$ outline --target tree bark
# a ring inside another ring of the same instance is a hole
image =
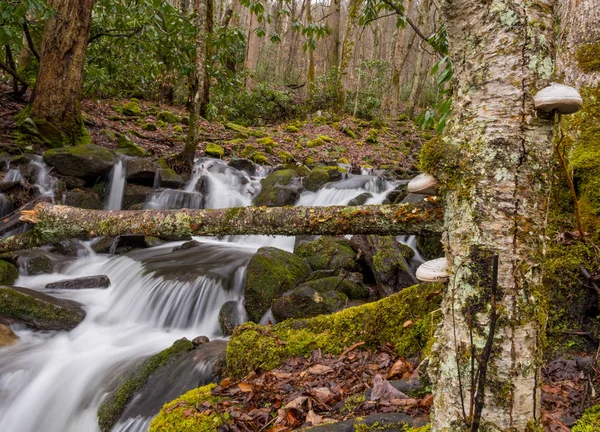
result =
[[[254,207],[206,210],[164,210],[114,211],[91,210],[41,203],[32,210],[22,210],[21,221],[35,225],[32,231],[0,241],[0,252],[36,247],[73,238],[86,239],[99,236],[114,236],[128,234],[136,234],[177,238],[193,235],[221,236],[226,235],[291,235],[310,234],[321,235],[368,234],[386,235],[415,234],[429,235],[441,231],[442,209],[434,203],[425,203],[418,205],[405,204],[399,205],[344,207],[284,207],[280,208]]]
[[[541,299],[541,267],[552,157],[553,121],[536,116],[532,95],[550,82],[553,74],[553,4],[548,0],[476,2],[468,0],[445,0],[443,10],[454,74],[454,113],[445,136],[438,144],[447,148],[446,154],[455,154],[455,166],[443,172],[441,177],[447,190],[443,238],[451,276],[443,304],[443,320],[437,331],[431,362],[434,387],[434,411],[432,431],[471,430],[477,400],[484,402],[479,430],[524,431],[540,419],[540,371],[539,336],[545,322]],[[494,343],[487,360],[487,377],[484,395],[477,393],[478,365],[486,362],[484,349],[489,339]],[[499,259],[497,290],[492,289],[493,256]],[[490,327],[497,313],[497,321],[494,332]]]
[[[253,89],[255,85],[255,77],[259,53],[259,38],[256,32],[259,27],[258,19],[256,15],[250,11],[248,11],[248,30],[247,47],[244,65],[244,69],[246,74],[245,79],[245,87],[249,90]]]
[[[338,67],[340,62],[340,50],[341,42],[340,38],[341,6],[341,0],[330,0],[329,15],[327,20],[327,24],[331,31],[329,38],[329,41],[327,55],[327,64],[326,66],[328,71]]]
[[[39,70],[34,91],[34,97],[31,107],[31,116],[34,120],[39,119],[46,121],[60,132],[52,138],[53,145],[76,144],[85,135],[80,106],[80,93],[82,88],[85,53],[88,41],[93,5],[93,0],[50,0],[49,4],[56,12],[56,16],[46,22],[41,46]]]
[[[314,50],[309,44],[307,51],[307,86],[306,88],[309,93],[315,78],[315,61]],[[311,25],[313,21],[312,12],[312,0],[306,0],[306,25]]]
[[[346,29],[342,49],[339,70],[337,80],[337,91],[339,99],[338,104],[338,109],[343,110],[345,105],[346,97],[343,82],[344,78],[348,73],[349,66],[354,54],[356,30],[360,16],[360,12],[361,0],[350,0],[348,7],[348,11],[346,21]]]
[[[423,73],[423,64],[424,50],[419,44],[417,47],[417,55],[412,79],[411,90],[406,106],[406,114],[410,120],[414,118],[414,110],[418,100],[417,100],[420,94],[420,86]],[[418,19],[418,27],[423,31],[428,20],[429,8],[429,0],[421,0],[420,9]]]

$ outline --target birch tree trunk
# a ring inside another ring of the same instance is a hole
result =
[[[309,43],[307,50],[307,84],[306,89],[309,94],[315,79],[315,61],[314,50]],[[306,25],[311,25],[313,21],[312,12],[312,4],[311,0],[306,0]]]
[[[451,276],[442,307],[443,319],[437,331],[431,362],[434,387],[434,411],[432,431],[472,430],[501,431],[524,431],[540,418],[540,374],[539,335],[544,325],[544,314],[540,300],[541,265],[552,157],[553,121],[536,117],[532,95],[550,82],[553,74],[553,4],[550,0],[474,2],[467,0],[445,0],[442,7],[449,40],[449,47],[454,69],[454,113],[444,138],[437,142],[454,161],[454,167],[438,174],[448,191],[446,197],[444,242]],[[493,288],[492,256],[498,256],[497,288]]]
[[[326,67],[328,71],[339,66],[340,58],[340,48],[341,42],[340,38],[341,8],[341,0],[330,0],[329,14],[327,24],[331,31],[328,47],[327,56],[327,63]]]
[[[348,7],[348,11],[346,21],[346,26],[340,61],[337,83],[337,91],[339,99],[338,103],[339,109],[343,110],[346,98],[343,83],[345,76],[347,76],[350,64],[354,55],[356,30],[359,22],[360,12],[361,0],[350,0]]]
[[[55,147],[79,142],[86,134],[83,124],[80,105],[80,95],[82,87],[84,62],[92,14],[93,0],[52,0],[48,2],[57,15],[46,22],[41,46],[39,70],[34,91],[34,97],[31,107],[31,116],[46,139]]]
[[[255,14],[248,10],[248,17],[247,24],[248,30],[247,47],[244,65],[244,69],[246,73],[245,80],[245,85],[246,89],[252,89],[255,85],[255,75],[258,61],[259,51],[259,38],[256,32],[259,26],[258,20]]]

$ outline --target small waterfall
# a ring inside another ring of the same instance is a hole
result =
[[[126,180],[126,172],[124,160],[119,159],[115,164],[110,174],[109,187],[109,194],[105,204],[105,210],[121,210]]]
[[[13,206],[12,202],[5,194],[1,193],[0,194],[0,217],[3,217],[9,214],[13,211]]]
[[[329,183],[316,192],[303,192],[299,200],[297,206],[319,206],[346,205],[353,199],[364,193],[371,193],[373,196],[366,201],[366,204],[377,204],[382,202],[390,191],[396,186],[396,182],[389,182],[374,176],[357,175],[335,182]]]
[[[18,169],[9,169],[4,176],[2,181],[3,183],[18,182],[22,182],[25,180],[24,179],[21,173]]]
[[[395,238],[400,243],[404,244],[410,247],[415,253],[413,257],[410,262],[411,269],[414,271],[423,263],[425,262],[425,259],[422,257],[417,248],[417,243],[416,236],[412,235],[402,235]]]
[[[54,176],[50,175],[50,169],[44,162],[42,157],[38,155],[32,155],[30,164],[37,168],[37,177],[34,185],[40,196],[49,197],[54,201],[56,189],[58,185],[58,181]]]

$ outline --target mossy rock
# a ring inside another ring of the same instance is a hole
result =
[[[157,128],[156,124],[152,123],[144,123],[141,127],[143,130],[148,131],[156,131],[157,129]]]
[[[305,258],[313,270],[344,270],[352,272],[361,271],[361,265],[356,261],[357,253],[348,240],[335,238],[330,236],[323,236],[316,240],[300,244],[296,246],[294,253],[300,257]]]
[[[86,209],[94,209],[99,210],[103,209],[103,204],[98,195],[98,194],[88,189],[86,190],[76,189],[64,192],[63,201],[64,205]]]
[[[141,110],[139,105],[137,101],[135,101],[131,100],[123,105],[121,108],[121,113],[127,116],[137,116],[141,115]]]
[[[360,299],[366,299],[369,294],[365,286],[359,285],[358,283],[354,282],[347,278],[336,276],[320,278],[305,283],[305,285],[319,293],[326,293],[330,291],[334,291],[342,293],[348,298],[353,300]]]
[[[285,132],[292,133],[296,133],[300,130],[298,126],[289,124],[285,128]]]
[[[308,148],[312,148],[324,146],[326,143],[327,142],[320,137],[318,137],[308,141],[306,145]]]
[[[348,206],[359,206],[365,204],[367,200],[368,200],[374,196],[370,192],[366,192],[359,195],[353,199],[348,202]]]
[[[184,132],[183,127],[180,125],[175,125],[173,128],[173,132],[179,134],[183,134]]]
[[[304,185],[306,189],[310,191],[315,192],[321,188],[325,184],[329,182],[340,180],[346,171],[344,168],[336,166],[320,166],[313,169],[310,173],[304,180]]]
[[[291,169],[285,169],[274,171],[261,181],[261,191],[254,201],[254,205],[258,206],[277,207],[292,205],[296,202],[300,195],[302,187],[299,181],[299,177],[296,171]]]
[[[166,123],[171,124],[175,124],[180,122],[180,120],[177,116],[170,112],[166,110],[162,111],[157,114],[157,119]]]
[[[263,137],[265,138],[260,138],[256,140],[257,143],[267,147],[277,147],[278,145],[276,141],[275,141],[270,137]]]
[[[269,160],[267,156],[263,153],[259,151],[254,151],[256,152],[251,153],[248,157],[250,160],[259,165],[267,165],[269,164]]]
[[[290,153],[286,151],[282,151],[277,154],[277,155],[282,162],[285,163],[285,164],[294,162],[295,160],[294,156]]]
[[[225,156],[225,151],[223,147],[217,144],[212,143],[208,143],[205,149],[205,152],[206,156],[221,159]]]
[[[431,236],[416,236],[416,247],[419,252],[425,260],[430,260],[438,258],[443,257],[445,254],[441,240],[441,235],[435,235]]]
[[[252,154],[258,151],[256,147],[253,145],[249,145],[251,144],[247,145],[240,151],[240,156],[244,158],[247,158]]]
[[[211,391],[217,384],[208,384],[208,385],[191,390],[180,397],[164,405],[163,409],[152,421],[150,425],[150,432],[214,432],[218,430],[220,426],[230,421],[229,415],[220,415],[213,413],[206,415],[188,415],[189,410],[193,409],[206,403],[213,405],[225,400],[225,398],[211,395]]]
[[[249,128],[233,123],[226,123],[224,126],[228,129],[235,131],[243,137],[246,138],[249,136],[253,136],[259,138],[263,137],[264,135],[262,132],[249,129]]]
[[[305,284],[285,293],[275,301],[272,307],[272,313],[276,320],[280,322],[287,319],[313,317],[319,315],[332,313],[341,310],[347,302],[348,297],[344,294],[333,289],[323,292],[316,290],[307,284]]]
[[[120,153],[130,156],[139,157],[143,157],[147,152],[141,147],[134,143],[132,139],[126,134],[123,134],[118,137],[117,143],[118,147]]]
[[[253,323],[247,323],[237,327],[227,346],[227,365],[229,374],[239,380],[253,370],[271,370],[281,365],[286,359],[297,356],[306,356],[319,349],[325,354],[331,353],[337,355],[354,343],[365,342],[363,348],[374,348],[390,343],[397,354],[406,357],[427,352],[430,347],[430,337],[440,315],[430,315],[434,311],[439,309],[442,297],[440,293],[444,288],[442,284],[420,284],[412,287],[379,301],[351,308],[329,315],[321,315],[313,318],[298,320],[287,320],[274,326],[260,326]],[[406,321],[413,321],[411,325],[405,326]]]
[[[238,302],[233,300],[224,303],[220,310],[218,319],[220,328],[224,335],[228,336],[232,334],[234,329],[237,325],[241,324],[241,320],[238,312]]]
[[[8,327],[4,325],[0,324],[0,348],[8,346],[13,345],[19,340],[19,337]]]
[[[245,295],[246,307],[250,320],[258,322],[271,306],[274,300],[281,296],[285,292],[294,288],[308,278],[311,272],[309,265],[301,258],[291,253],[272,247],[264,247],[259,249],[249,262],[247,269],[245,287],[244,291]]]
[[[109,149],[95,145],[89,144],[64,148],[47,150],[43,155],[44,162],[54,168],[58,174],[80,177],[98,177],[106,174],[110,171],[117,160],[117,156],[115,152]]]
[[[19,272],[16,266],[6,261],[0,260],[0,285],[11,285],[17,280],[19,276]]]
[[[192,342],[184,338],[177,341],[170,347],[147,359],[125,378],[118,388],[103,401],[98,410],[98,423],[102,432],[109,432],[124,410],[137,390],[141,388],[153,374],[169,364],[181,358],[194,348]]]
[[[173,169],[169,168],[160,168],[158,172],[159,179],[159,183],[161,187],[172,188],[179,188],[186,184],[181,176],[176,173]]]
[[[37,291],[24,288],[18,288],[0,287],[0,317],[18,320],[38,330],[70,330],[77,326],[84,318],[86,314],[78,303],[71,301],[55,298]]]
[[[378,131],[374,129],[371,129],[368,133],[366,139],[365,137],[365,142],[371,144],[378,144]]]

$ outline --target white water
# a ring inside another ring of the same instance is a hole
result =
[[[82,290],[50,292],[55,296],[80,302],[88,313],[84,321],[71,332],[33,332],[17,326],[12,327],[22,339],[16,346],[0,349],[0,432],[93,432],[98,430],[96,412],[105,394],[107,382],[134,360],[157,353],[182,337],[192,338],[203,334],[212,339],[221,337],[218,322],[218,312],[225,301],[234,300],[241,305],[246,264],[258,247],[270,245],[293,251],[294,238],[261,236],[231,236],[224,239],[198,238],[202,246],[171,253],[172,248],[181,243],[172,243],[122,256],[96,255],[88,248],[89,256],[80,258],[59,273],[19,278],[16,284],[42,291],[47,283],[69,278],[105,274],[113,284],[106,290]],[[184,193],[201,195],[203,207],[221,207],[249,205],[260,188],[260,176],[252,178],[228,167],[220,161],[199,160]],[[372,203],[382,202],[387,192],[394,188],[394,183],[359,176],[331,184],[317,193],[304,192],[298,205],[343,205],[365,191],[373,194]],[[121,432],[139,432],[147,430],[150,419],[142,417],[124,420],[112,429]],[[174,203],[163,202],[155,196],[149,204],[165,209]]]
[[[109,185],[109,194],[106,200],[105,207],[104,205],[105,210],[121,210],[126,180],[126,169],[124,161],[120,158],[113,168],[110,174]]]
[[[31,160],[30,164],[35,166],[37,169],[37,178],[34,186],[37,190],[39,195],[46,197],[50,197],[54,201],[56,189],[57,189],[58,183],[57,179],[50,174],[50,170],[48,166],[44,162],[41,156],[37,155],[31,156]]]

